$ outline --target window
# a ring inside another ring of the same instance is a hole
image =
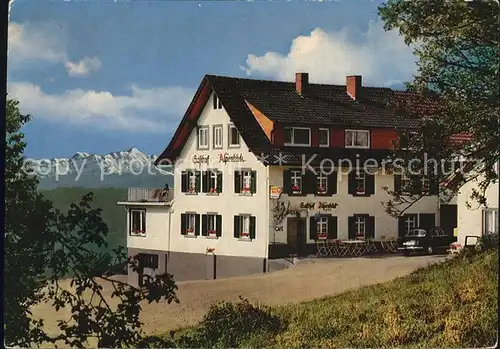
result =
[[[202,235],[204,236],[213,237],[217,237],[221,236],[222,231],[222,216],[214,213],[210,213],[202,215]]]
[[[416,229],[418,224],[417,221],[418,216],[416,215],[408,215],[405,220],[404,225],[405,223],[405,235],[407,235],[411,230]]]
[[[366,218],[362,216],[359,216],[355,217],[355,227],[356,237],[364,237],[366,233]]]
[[[213,127],[213,148],[216,149],[221,149],[223,146],[223,127],[220,125],[218,125]]]
[[[289,127],[285,127],[285,145],[292,146],[309,146],[311,145],[310,141],[311,137],[311,130],[308,128]]]
[[[209,147],[209,128],[206,126],[202,126],[198,128],[198,149],[208,149]]]
[[[408,132],[410,133],[400,135],[400,140],[399,145],[401,150],[416,149],[420,148],[420,141],[418,138],[419,134],[416,132]]]
[[[322,147],[328,147],[329,145],[329,129],[324,128],[320,128],[319,131],[319,146]]]
[[[483,211],[483,234],[499,233],[498,232],[498,223],[499,215],[498,217],[499,212],[498,209],[487,209]]]
[[[140,209],[131,209],[130,212],[130,234],[133,235],[138,235],[145,236],[146,234],[146,212],[144,209],[138,210]]]
[[[369,131],[365,130],[346,130],[345,133],[345,147],[350,148],[369,148]]]
[[[323,171],[319,171],[318,173],[317,180],[317,194],[326,194],[328,189],[328,177]]]
[[[422,177],[421,181],[421,185],[422,193],[430,194],[430,180],[428,178],[424,177]]]
[[[302,192],[302,172],[300,171],[291,171],[291,188],[292,194],[301,194]]]
[[[235,193],[246,194],[252,194],[256,193],[256,171],[246,170],[239,171],[235,171],[234,176],[235,174]]]
[[[251,240],[255,239],[255,216],[247,215],[238,215],[234,217],[234,237],[240,239]]]
[[[365,194],[366,188],[366,174],[363,172],[358,172],[360,173],[356,173],[355,179],[356,187],[356,194]]]
[[[318,221],[317,222],[317,235],[318,239],[327,239],[328,235],[328,217],[320,217]]]
[[[240,138],[239,133],[237,129],[234,125],[229,125],[228,132],[229,136],[229,147],[239,147],[240,145]]]
[[[186,170],[181,173],[181,192],[186,193],[195,194],[199,192],[200,188],[199,188],[201,177],[201,176],[199,171],[191,170]]]
[[[143,268],[158,269],[158,264],[159,266],[158,259],[158,255],[148,254],[139,254],[139,259],[140,263]]]
[[[214,194],[223,192],[222,191],[222,172],[217,170],[211,170],[203,172],[203,185],[202,192],[207,193]]]
[[[222,103],[220,99],[214,94],[213,95],[213,109],[222,109]]]
[[[410,193],[412,190],[413,183],[412,179],[408,176],[404,174],[402,175],[401,176],[401,189],[402,193]]]
[[[197,235],[196,226],[196,220],[197,214],[193,213],[185,213],[183,219],[184,217],[184,222],[183,227],[184,229],[183,234],[190,235],[192,236]]]

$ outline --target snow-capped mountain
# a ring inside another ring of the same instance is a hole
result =
[[[52,189],[58,187],[81,187],[90,188],[113,187],[161,187],[166,183],[173,187],[173,167],[155,167],[154,162],[158,156],[149,156],[135,147],[125,151],[114,152],[104,155],[79,152],[68,158],[38,159],[29,159],[29,169],[40,178],[40,189]]]

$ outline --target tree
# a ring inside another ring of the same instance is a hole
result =
[[[85,195],[78,206],[73,204],[66,214],[59,211],[37,191],[38,179],[29,173],[23,153],[26,145],[21,128],[31,118],[20,113],[17,100],[7,100],[6,116],[5,215],[5,266],[4,331],[7,345],[25,347],[40,346],[44,343],[55,343],[80,347],[86,347],[91,340],[100,347],[142,346],[152,340],[145,337],[140,328],[139,314],[142,300],[150,302],[164,300],[170,303],[178,300],[175,294],[176,286],[171,275],[147,276],[142,288],[137,288],[117,280],[113,275],[127,267],[137,269],[137,258],[127,258],[123,250],[119,249],[110,254],[92,251],[91,246],[106,246],[107,225],[102,221],[101,210],[91,209],[92,193]],[[32,308],[42,303],[51,303],[56,310],[66,307],[71,311],[71,318],[58,323],[59,333],[46,333],[43,320],[33,318]],[[103,294],[103,283],[108,283],[114,288],[113,299]],[[70,288],[61,287],[61,281],[68,276],[72,276]]]
[[[414,54],[418,57],[417,72],[412,82],[408,84],[409,90],[415,92],[414,100],[404,105],[394,105],[400,111],[421,119],[424,132],[413,138],[406,153],[404,162],[413,158],[421,159],[425,153],[437,161],[430,176],[432,180],[445,185],[445,199],[453,197],[464,184],[472,180],[478,180],[478,190],[474,190],[471,198],[481,204],[485,203],[484,192],[489,185],[499,179],[494,167],[499,159],[499,51],[498,1],[461,1],[389,0],[379,8],[379,14],[385,23],[385,30],[398,29],[407,44],[414,46]],[[396,215],[401,214],[404,209],[422,197],[418,194],[403,199],[398,193],[391,193],[395,197],[386,207]],[[429,175],[421,162],[420,171]],[[394,155],[402,155],[398,148]],[[402,210],[394,209],[399,205]]]

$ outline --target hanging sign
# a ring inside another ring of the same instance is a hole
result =
[[[279,199],[279,196],[280,198],[282,192],[282,188],[279,186],[270,186],[270,199]]]

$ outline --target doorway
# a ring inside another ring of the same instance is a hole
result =
[[[450,205],[441,205],[440,210],[440,225],[443,230],[445,235],[449,236],[453,236],[453,231],[457,226],[457,205]]]
[[[301,218],[291,217],[287,219],[287,244],[291,247],[293,252],[299,256],[306,256],[306,218]]]

